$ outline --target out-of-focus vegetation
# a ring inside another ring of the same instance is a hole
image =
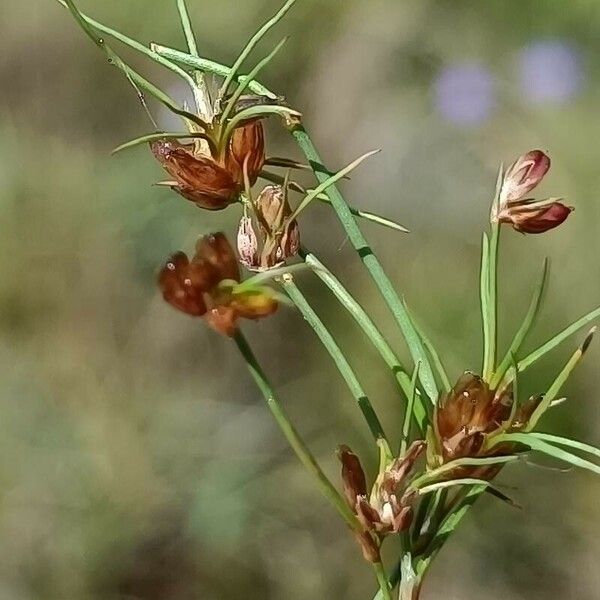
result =
[[[197,235],[218,228],[233,233],[238,215],[235,208],[216,214],[202,212],[169,191],[151,186],[162,174],[148,152],[141,148],[111,158],[113,146],[152,129],[127,81],[103,58],[56,1],[4,1],[0,26],[0,427],[0,598],[15,599],[244,599],[369,598],[376,587],[349,534],[303,473],[272,422],[231,344],[160,302],[155,287],[155,270],[171,250],[189,249]],[[333,168],[378,145],[384,150],[343,184],[352,203],[397,219],[414,232],[409,236],[363,224],[396,283],[442,349],[454,378],[465,368],[479,369],[480,335],[477,307],[478,247],[498,164],[536,146],[550,152],[554,166],[543,187],[563,194],[577,211],[561,229],[536,238],[505,231],[501,268],[502,328],[507,339],[518,324],[543,257],[552,255],[550,290],[532,345],[600,302],[600,213],[599,192],[600,8],[596,0],[499,2],[427,0],[301,0],[280,29],[293,35],[287,48],[270,66],[264,80],[305,113],[306,122]],[[599,598],[599,483],[591,475],[523,465],[507,469],[501,478],[525,507],[522,512],[485,498],[437,560],[425,594],[431,598]],[[329,359],[297,314],[289,310],[246,328],[292,416],[336,479],[334,447],[343,442],[366,454],[368,433]],[[307,273],[298,280],[348,352],[391,430],[399,431],[403,411],[386,370],[333,298]],[[189,1],[202,54],[229,63],[244,41],[279,4],[277,0]],[[401,353],[403,344],[327,207],[313,207],[301,221],[303,237],[369,307]],[[141,40],[184,46],[173,2],[150,0],[80,1],[81,9]],[[599,349],[593,348],[566,389],[570,402],[556,409],[546,428],[599,443]],[[530,375],[522,391],[536,393],[576,343],[571,341]],[[185,91],[161,69],[123,53],[179,99]],[[271,143],[277,155],[296,153],[286,136],[273,125]],[[169,117],[153,106],[162,122]]]

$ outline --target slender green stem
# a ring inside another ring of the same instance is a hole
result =
[[[380,562],[372,564],[375,572],[380,589],[378,596],[383,600],[392,600],[390,587],[386,573],[383,564]]]
[[[353,370],[333,337],[296,285],[291,275],[282,277],[282,284],[286,292],[308,323],[313,329],[334,361],[340,373],[357,403],[364,417],[375,440],[381,440],[385,442],[389,451],[389,445],[382,426],[374,410],[366,393],[359,382]]]
[[[296,0],[287,0],[283,7],[270,19],[253,35],[236,60],[227,74],[219,92],[219,97],[222,98],[226,96],[229,87],[243,63],[255,47],[270,29],[278,23],[293,6]]]
[[[197,108],[200,115],[207,121],[211,121],[213,117],[210,96],[205,82],[203,73],[199,70],[194,70],[194,76],[195,84],[192,88]],[[193,56],[199,56],[196,40],[185,0],[176,0],[177,8],[189,51]]]
[[[111,37],[144,54],[164,67],[172,71],[184,79],[193,90],[195,86],[195,81],[180,67],[151,50],[139,42],[89,17],[64,0],[56,0],[63,6],[72,12],[75,10],[79,15],[85,24],[102,33]],[[169,98],[166,94],[136,73],[129,67],[119,59],[113,63],[134,80],[136,84],[143,88],[148,90],[154,97],[176,113],[180,115],[180,110],[173,99]],[[90,35],[90,30],[86,28],[86,32],[108,55],[106,43],[99,44],[96,36]],[[108,59],[112,60],[110,54]]]
[[[399,456],[403,456],[406,452],[410,435],[410,424],[416,397],[418,373],[420,365],[418,362],[415,367],[411,381],[411,391],[406,408],[402,430],[400,449]]]
[[[325,284],[356,321],[378,352],[393,374],[400,389],[407,400],[411,398],[412,390],[411,379],[388,342],[363,308],[333,274],[313,253],[304,250],[300,252],[306,263]],[[423,405],[423,401],[418,391],[415,398],[414,417],[417,424],[423,434],[426,426],[427,414]]]
[[[328,499],[351,529],[359,532],[363,531],[358,520],[345,501],[324,473],[309,449],[300,436],[288,418],[278,401],[271,385],[243,334],[238,330],[233,338],[246,363],[249,372],[262,393],[267,405],[288,442],[305,468],[314,478],[321,491]]]
[[[202,57],[196,57],[184,52],[165,46],[154,43],[150,46],[152,51],[164,58],[186,66],[196,68],[222,77],[226,77],[233,71],[230,67]],[[256,81],[250,81],[248,88],[256,94],[264,96],[272,100],[276,100],[278,96]],[[242,83],[247,80],[246,76],[236,74],[234,78],[238,83]]]
[[[488,302],[489,316],[489,333],[490,337],[488,345],[487,369],[485,370],[483,375],[485,380],[489,381],[495,369],[497,350],[497,322],[498,318],[497,314],[498,310],[497,293],[498,281],[497,270],[500,227],[498,223],[492,223],[489,246],[489,280],[488,284],[489,288]]]
[[[424,347],[401,301],[383,267],[360,230],[350,209],[343,197],[335,186],[330,186],[327,191],[333,207],[352,245],[357,252],[383,297],[399,326],[403,334],[415,363],[421,362],[419,377],[424,390],[433,402],[437,401],[438,391],[433,372]],[[298,124],[291,128],[291,132],[312,168],[319,183],[326,182],[329,176],[321,158],[310,137],[302,125]]]

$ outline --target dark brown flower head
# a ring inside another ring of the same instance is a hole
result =
[[[540,150],[533,150],[518,158],[509,168],[504,175],[499,194],[498,202],[494,206],[491,221],[510,224],[516,230],[522,233],[536,234],[548,231],[562,224],[574,208],[565,205],[558,199],[549,199],[538,201],[526,197],[541,181],[550,168],[550,158]]]
[[[278,307],[277,300],[269,288],[262,286],[244,286],[239,284],[240,276],[237,260],[233,250],[223,234],[217,233],[202,237],[197,243],[196,252],[191,262],[183,252],[176,253],[165,265],[159,274],[159,284],[165,300],[176,308],[190,315],[203,317],[209,325],[221,333],[230,336],[234,334],[239,318],[258,319],[272,314]]]
[[[282,265],[287,259],[296,255],[299,249],[300,243],[298,223],[295,219],[290,219],[292,212],[286,194],[281,186],[270,185],[265,187],[255,202],[252,203],[256,226],[253,223],[251,218],[247,216],[242,217],[238,231],[238,250],[243,264],[250,270],[264,271]]]
[[[513,402],[512,396],[509,391],[498,394],[479,376],[467,372],[463,374],[453,389],[442,397],[436,406],[434,418],[435,435],[438,447],[444,462],[463,457],[477,456],[482,449],[486,438],[499,430],[510,420]]]
[[[342,476],[346,500],[367,532],[383,535],[405,530],[410,526],[412,519],[412,504],[416,493],[408,487],[408,477],[415,463],[425,448],[425,442],[417,441],[412,444],[405,456],[394,459],[379,476],[372,488],[369,497],[367,493],[366,478],[359,459],[346,445],[338,449],[338,457],[342,465]]]
[[[235,129],[222,155],[216,155],[216,141],[206,145],[184,144],[170,140],[161,140],[151,143],[151,151],[172,179],[161,184],[169,186],[185,198],[195,203],[201,208],[212,210],[221,210],[237,200],[240,193],[244,188],[244,164],[251,186],[255,183],[264,163],[265,157],[264,136],[262,123],[258,120],[245,124]]]

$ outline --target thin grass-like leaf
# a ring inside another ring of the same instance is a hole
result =
[[[194,80],[195,84],[192,88],[197,108],[201,116],[208,121],[212,120],[213,113],[209,94],[202,71],[194,70]],[[195,56],[199,56],[196,40],[185,0],[176,0],[177,8],[188,48],[191,54]]]
[[[150,43],[150,50],[165,59],[189,67],[194,68],[220,76],[225,77],[231,72],[231,68],[220,63],[201,57],[196,57],[176,49],[155,43]],[[248,88],[255,94],[264,96],[272,100],[277,100],[278,96],[260,83],[256,81],[249,81]],[[235,80],[239,83],[243,83],[248,77],[244,75],[236,75]]]
[[[550,387],[544,396],[542,401],[534,411],[525,430],[532,431],[535,427],[540,419],[550,406],[552,402],[558,395],[562,387],[586,352],[593,338],[596,328],[594,326],[580,347],[575,352],[567,362]]]
[[[420,363],[416,363],[411,380],[411,392],[408,399],[405,411],[399,455],[401,457],[405,455],[408,445],[410,433],[410,425],[412,420],[415,401],[417,394],[417,390],[418,374],[420,366]]]
[[[219,92],[219,97],[222,98],[226,96],[230,86],[245,60],[260,41],[268,32],[272,28],[277,24],[294,5],[296,0],[287,0],[283,7],[255,33],[244,47],[228,72]]]
[[[392,220],[382,216],[350,206],[350,209],[353,215],[383,226],[405,233],[410,233],[409,230],[400,224]],[[281,175],[263,170],[259,176],[268,181],[281,185],[283,184],[284,179]],[[291,181],[289,185],[289,189],[303,194],[313,191],[305,188],[296,182]],[[320,193],[315,199],[321,202],[331,205],[329,197],[324,193]]]
[[[112,151],[112,154],[141,145],[164,139],[189,139],[200,138],[208,141],[210,139],[203,133],[193,133],[185,132],[187,133],[167,132],[156,132],[158,133],[149,134],[139,137],[124,143],[119,146]]]
[[[488,282],[488,331],[489,337],[487,349],[488,353],[483,374],[484,379],[489,382],[496,366],[498,318],[497,313],[497,293],[498,283],[497,279],[498,259],[498,252],[500,233],[500,227],[498,223],[492,223],[489,241]]]
[[[412,396],[412,386],[410,378],[391,347],[367,313],[331,271],[313,254],[303,249],[300,254],[318,277],[322,280],[363,330],[393,374],[399,386],[407,400]],[[427,421],[427,413],[423,405],[423,399],[417,389],[413,410],[414,418],[420,432],[425,432]]]
[[[550,434],[534,432],[530,432],[529,435],[550,443],[564,446],[576,449],[593,455],[600,458],[600,449],[596,447],[578,441]]]
[[[237,286],[237,289],[242,289],[249,286],[254,286],[260,283],[278,278],[287,273],[290,273],[298,271],[307,270],[311,267],[303,262],[302,263],[290,265],[284,265],[280,267],[270,269],[256,274],[250,277]]]
[[[223,135],[223,140],[229,140],[234,130],[246,121],[269,115],[278,115],[284,118],[294,117],[297,118],[301,117],[301,113],[288,107],[273,105],[258,105],[243,110],[237,113],[230,119]]]
[[[411,488],[418,489],[423,485],[428,485],[430,481],[434,481],[441,476],[461,467],[471,466],[475,467],[509,463],[514,462],[519,460],[519,456],[513,455],[507,456],[481,457],[468,457],[456,459],[445,464],[422,475],[416,479],[411,484]]]
[[[504,442],[512,442],[524,445],[532,450],[540,452],[577,467],[582,468],[600,475],[600,466],[599,466],[571,453],[565,451],[529,433],[506,433],[496,437],[495,441],[497,445]]]
[[[535,320],[540,308],[541,302],[547,282],[549,265],[549,261],[546,257],[543,264],[542,274],[539,282],[536,288],[527,312],[524,319],[498,368],[496,370],[490,384],[491,389],[495,389],[501,381],[513,362],[513,357],[517,355]]]
[[[104,52],[110,63],[120,69],[135,85],[149,93],[173,112],[179,115],[186,121],[190,121],[198,125],[203,128],[207,127],[207,123],[197,116],[181,108],[165,93],[126,64],[119,56],[96,31],[92,25],[87,21],[79,11],[72,0],[65,0],[67,6],[74,17],[87,36]]]
[[[485,480],[474,478],[460,478],[462,479],[457,479],[439,482],[422,487],[418,489],[419,495],[423,495],[438,491],[439,490],[459,486],[479,486],[487,488],[492,487],[491,483]]]
[[[132,38],[93,19],[80,11],[78,11],[82,18],[91,26],[96,30],[119,41],[120,42],[145,55],[149,58],[183,78],[189,84],[191,89],[195,88],[195,83],[191,76],[184,70],[181,67],[155,52],[140,42]],[[65,0],[56,0],[59,4],[68,9],[70,8]]]
[[[222,122],[226,122],[240,98],[249,85],[250,81],[254,80],[261,70],[268,65],[285,44],[287,42],[287,38],[285,38],[279,42],[272,51],[255,66],[248,75],[246,80],[239,84],[233,95],[229,98],[221,116]],[[224,143],[228,142],[228,138],[225,138]]]
[[[438,375],[443,388],[448,393],[452,388],[451,384],[438,352],[428,336],[426,335],[411,311],[407,305],[406,301],[403,298],[403,303],[411,319],[413,325],[427,351],[432,359],[433,365]]]
[[[348,165],[321,183],[315,189],[308,193],[293,213],[289,220],[296,219],[299,214],[321,193],[333,185],[361,164],[366,159],[381,151],[378,149],[366,153],[359,157]]]
[[[524,371],[564,341],[591,322],[600,318],[600,306],[585,315],[560,332],[520,361],[518,364],[520,373]]]

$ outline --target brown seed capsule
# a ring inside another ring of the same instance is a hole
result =
[[[195,153],[192,145],[183,145],[173,141],[160,140],[152,143],[151,148],[154,155],[174,181],[166,182],[172,189],[187,199],[195,203],[201,208],[212,210],[219,210],[223,209],[236,200],[239,193],[243,186],[243,181],[235,180],[231,173],[215,161],[213,157]]]
[[[265,147],[263,123],[259,120],[255,120],[247,123],[235,129],[232,135],[229,145],[229,150],[226,157],[226,167],[234,179],[242,185],[244,181],[243,176],[244,163],[246,163],[247,173],[250,185],[254,185],[256,182],[265,162]]]
[[[434,423],[436,437],[444,462],[458,458],[477,455],[483,446],[486,436],[501,428],[510,418],[513,400],[509,392],[504,392],[498,396],[481,377],[470,373],[464,373],[453,389],[441,398],[435,408]]]
[[[174,255],[162,269],[159,278],[159,285],[162,290],[164,299],[178,309],[192,316],[203,316],[208,324],[221,333],[230,336],[234,334],[239,318],[258,319],[269,315],[277,310],[278,302],[273,292],[268,288],[261,286],[244,287],[239,285],[240,275],[236,257],[228,241],[222,233],[206,235],[198,241],[194,258],[190,262],[186,255],[180,252]]]

